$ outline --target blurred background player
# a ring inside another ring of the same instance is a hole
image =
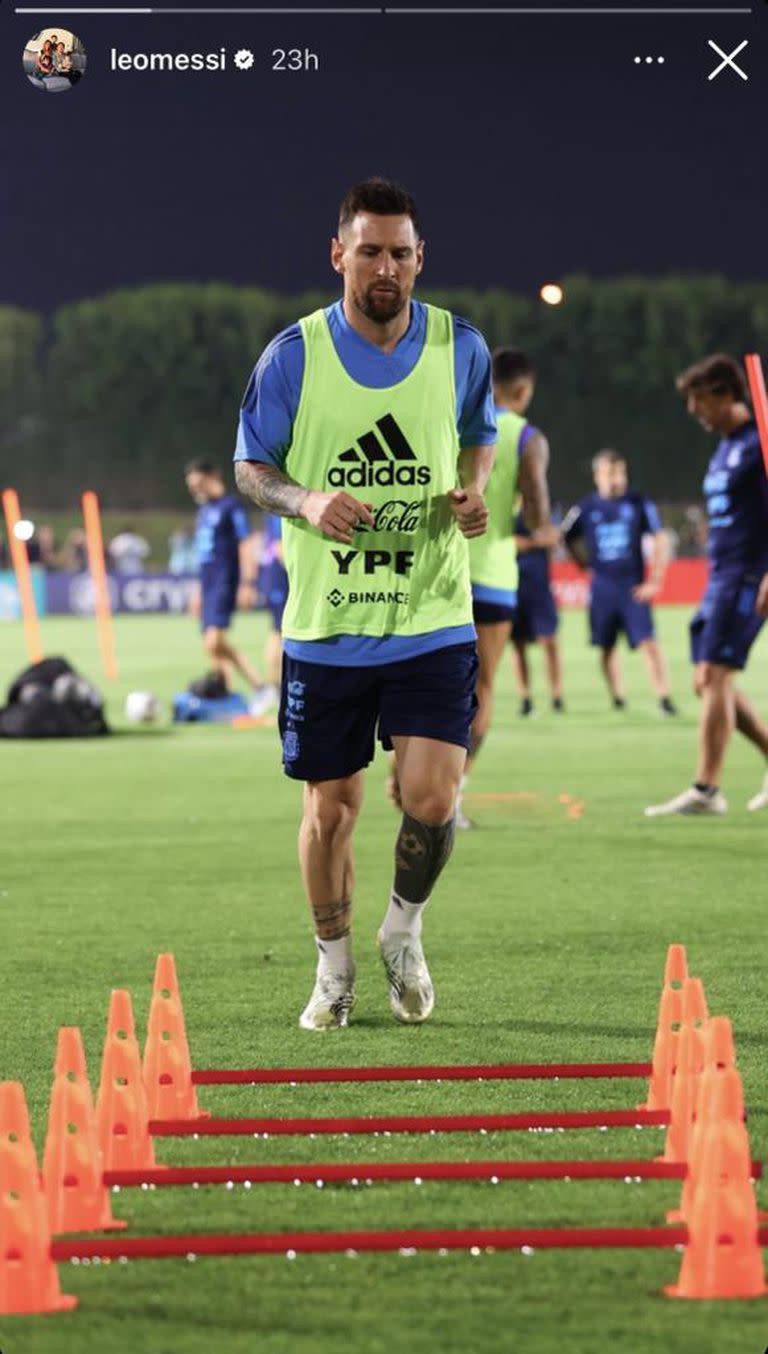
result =
[[[550,548],[537,544],[526,525],[524,515],[520,512],[515,523],[515,542],[517,551],[518,575],[517,603],[512,634],[513,667],[520,700],[520,717],[529,717],[534,713],[527,649],[533,643],[539,644],[543,652],[552,708],[556,712],[564,712],[562,692],[562,668],[557,634],[558,614],[550,580]]]
[[[479,666],[476,691],[478,706],[473,723],[465,773],[461,785],[462,792],[490,726],[493,712],[493,690],[497,667],[511,635],[517,600],[517,556],[515,542],[515,514],[518,498],[522,496],[522,515],[537,545],[553,545],[559,534],[551,527],[547,472],[549,449],[545,436],[525,420],[525,414],[535,391],[535,368],[527,356],[516,349],[505,347],[494,350],[492,368],[493,390],[498,431],[497,454],[485,494],[489,515],[487,532],[469,542],[470,570]],[[461,792],[457,802],[456,827],[466,829],[473,825],[463,812]]]
[[[274,514],[264,514],[264,535],[260,569],[259,587],[272,621],[272,626],[268,634],[265,655],[266,683],[260,694],[260,704],[263,710],[279,705],[282,658],[282,621],[288,594],[288,577],[283,560],[281,518]]]
[[[228,690],[236,669],[255,690],[261,689],[261,676],[241,651],[233,646],[226,634],[237,606],[252,606],[254,601],[254,567],[249,539],[251,532],[247,510],[234,494],[227,494],[223,474],[213,463],[202,458],[189,462],[185,471],[186,486],[198,507],[195,538],[200,581],[200,618],[204,647],[216,673]]]
[[[768,488],[757,426],[751,411],[745,373],[735,358],[718,353],[690,367],[678,377],[677,388],[685,399],[688,411],[707,432],[719,433],[719,442],[709,464],[703,486],[709,523],[709,576],[705,594],[690,627],[695,692],[701,699],[698,761],[694,783],[675,798],[645,810],[647,816],[674,814],[724,814],[728,804],[719,787],[726,750],[735,727],[768,759],[768,728],[744,694],[734,686],[735,673],[745,668],[751,648],[768,613]],[[746,805],[752,811],[768,807],[768,772],[761,789]]]
[[[669,557],[669,544],[655,505],[640,494],[629,490],[626,459],[613,450],[600,451],[592,463],[596,491],[570,510],[563,525],[563,539],[575,563],[591,570],[591,593],[589,613],[591,644],[601,649],[601,665],[615,709],[626,707],[616,644],[623,631],[631,649],[639,648],[645,660],[650,681],[665,717],[678,714],[671,698],[665,658],[656,637],[650,602],[661,589]],[[648,536],[653,539],[647,580],[643,549],[643,539]]]

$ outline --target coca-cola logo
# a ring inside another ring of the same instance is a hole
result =
[[[409,534],[413,534],[419,529],[422,519],[422,503],[419,499],[411,501],[394,499],[386,502],[373,511],[374,523],[373,528],[367,529],[376,532],[385,532]]]

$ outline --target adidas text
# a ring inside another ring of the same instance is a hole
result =
[[[328,473],[328,484],[335,488],[351,487],[355,488],[399,486],[403,487],[424,486],[430,484],[432,476],[429,467],[410,464],[397,464],[392,461],[376,465],[359,464],[348,467],[337,465],[331,468]]]

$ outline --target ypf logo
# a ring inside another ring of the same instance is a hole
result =
[[[327,596],[327,601],[330,603],[332,607],[336,608],[342,604],[344,600],[344,595],[335,587]]]
[[[387,413],[375,425],[378,432],[371,430],[359,435],[355,446],[339,454],[338,463],[328,471],[328,484],[335,488],[353,488],[428,485],[432,477],[429,467],[418,464],[417,456],[395,418]]]

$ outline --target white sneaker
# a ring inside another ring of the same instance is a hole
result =
[[[752,812],[768,808],[768,772],[766,772],[761,790],[748,801],[747,809]]]
[[[355,974],[354,970],[346,974],[335,974],[318,971],[314,988],[308,1003],[298,1020],[301,1028],[315,1031],[346,1027],[349,1014],[355,1003],[354,980]]]
[[[249,714],[256,718],[260,717],[279,706],[279,691],[274,685],[266,685],[254,691],[249,704]]]
[[[476,828],[475,822],[467,817],[460,802],[457,802],[455,813],[455,825],[456,829],[461,831],[466,830],[472,830]]]
[[[400,933],[385,937],[380,930],[377,936],[377,943],[389,984],[390,1007],[395,1018],[404,1023],[423,1023],[430,1015],[434,1006],[434,991],[420,939]]]
[[[688,816],[705,815],[719,816],[725,814],[728,806],[725,797],[719,790],[713,795],[706,794],[692,786],[665,803],[646,807],[644,813],[646,817],[655,817],[675,814]]]

